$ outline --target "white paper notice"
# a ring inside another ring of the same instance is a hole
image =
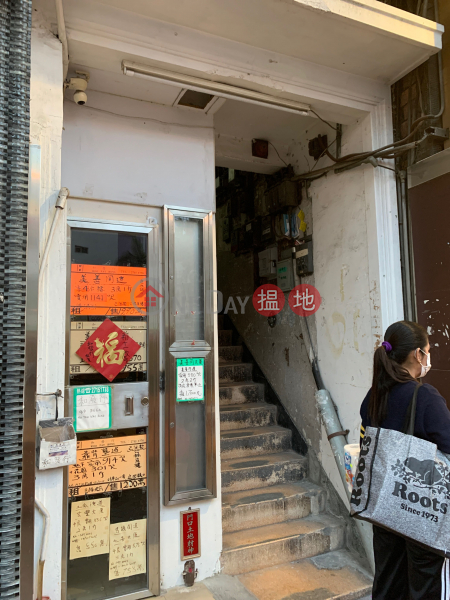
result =
[[[147,520],[142,519],[133,521],[112,524],[110,527],[110,546],[109,569],[109,580],[132,576],[139,574],[146,573],[146,542]]]
[[[204,358],[185,358],[183,359],[177,359],[177,402],[189,401],[204,400]]]
[[[100,498],[101,499],[72,502],[71,509],[70,552],[70,560],[108,553],[109,549],[110,513],[110,497]]]
[[[108,386],[93,386],[91,387],[84,387],[74,388],[74,424],[76,432],[109,429],[111,426],[111,388]]]
[[[75,439],[58,442],[49,442],[43,439],[40,444],[39,457],[39,462],[38,466],[39,470],[43,470],[70,465],[74,465],[76,461],[77,440]]]

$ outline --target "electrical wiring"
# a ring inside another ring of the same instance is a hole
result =
[[[143,121],[147,122],[156,123],[167,126],[167,125],[172,126],[193,129],[215,129],[210,126],[194,125],[172,122],[168,122],[152,118],[140,116],[126,115],[103,109],[91,106],[86,106],[81,109],[84,110],[91,110],[104,113],[111,115],[128,119]],[[69,102],[66,99],[65,102]]]
[[[269,141],[268,143],[273,147],[280,160],[284,163],[287,168],[289,166],[280,155],[277,149],[272,142]]]
[[[338,131],[337,127],[335,127],[330,123],[324,119],[316,112],[310,108],[309,111],[310,112],[316,116],[317,118],[336,131]]]
[[[337,136],[324,150],[315,163],[310,171],[313,171],[320,159],[325,155],[327,150],[337,141]]]
[[[392,148],[392,145],[367,153],[351,155],[353,158],[338,163],[337,161],[333,164],[318,170],[305,173],[294,177],[293,180],[311,180],[323,175],[331,171],[339,172],[353,168],[369,162],[370,158],[390,159],[395,158],[401,154],[417,147],[424,142],[429,137],[426,133],[420,140]]]

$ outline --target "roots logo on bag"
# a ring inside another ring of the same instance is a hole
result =
[[[391,468],[395,476],[403,480],[403,483],[396,481],[392,495],[408,501],[409,504],[419,504],[424,508],[429,508],[439,513],[447,514],[448,504],[442,503],[442,499],[450,500],[450,471],[444,463],[431,460],[420,460],[414,457],[409,457],[402,463],[399,459]],[[438,523],[438,517],[422,510],[418,510],[403,502],[400,508]],[[419,494],[421,489],[424,490],[423,495]]]
[[[360,456],[357,469],[357,474],[353,486],[350,503],[358,508],[361,502],[362,487],[365,482],[366,472],[366,460],[365,458],[369,452],[372,441],[371,437],[366,435],[361,443]]]
[[[422,460],[412,457],[408,457],[403,463],[398,459],[396,464],[391,466],[395,476],[399,477],[407,484],[411,483],[414,487],[431,490],[435,494],[443,495],[450,501],[450,471],[447,466],[443,463],[430,460]]]

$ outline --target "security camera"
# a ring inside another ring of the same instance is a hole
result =
[[[89,79],[89,73],[84,72],[76,71],[77,77],[71,77],[66,85],[67,89],[71,89],[75,90],[73,97],[75,103],[79,105],[85,105],[87,101],[87,94],[84,92],[86,91]]]
[[[76,90],[73,97],[75,103],[79,105],[82,105],[86,104],[87,100],[87,96],[85,92],[80,90]]]

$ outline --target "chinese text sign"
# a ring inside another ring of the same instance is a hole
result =
[[[193,401],[204,400],[204,358],[183,358],[176,361],[177,378],[176,393],[176,398],[177,402]]]
[[[145,487],[147,483],[146,456],[146,434],[80,441],[77,442],[77,463],[69,467],[69,493],[71,497]]]
[[[111,524],[110,531],[109,580],[132,576],[137,574],[146,573],[146,542],[147,520],[142,519],[133,521]]]
[[[77,387],[73,388],[74,427],[77,432],[109,429],[111,426],[111,388],[108,386],[87,386],[85,387]]]
[[[200,513],[198,509],[181,513],[181,559],[184,560],[191,558],[199,557],[201,555],[200,546],[200,521],[199,523]]]
[[[87,500],[72,503],[71,508],[70,541],[70,560],[108,553],[109,549],[110,507],[110,497],[93,500]]]

